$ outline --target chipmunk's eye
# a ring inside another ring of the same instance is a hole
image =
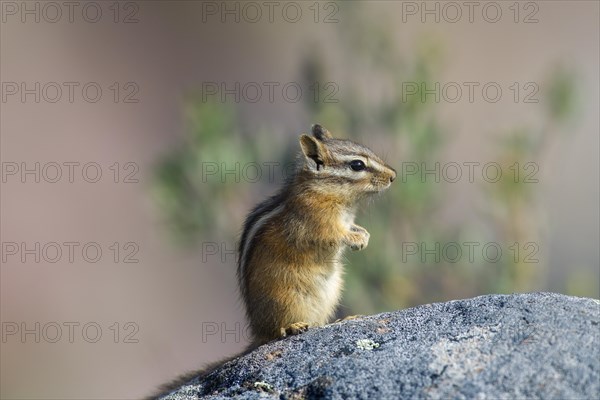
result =
[[[365,169],[366,167],[363,161],[361,160],[354,160],[350,162],[350,166],[352,170],[356,171],[360,171]]]

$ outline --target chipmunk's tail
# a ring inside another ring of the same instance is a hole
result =
[[[232,356],[207,364],[199,370],[190,371],[179,376],[173,380],[159,386],[155,393],[145,398],[144,400],[157,400],[196,378],[199,380],[208,375],[221,366],[228,362],[248,354],[261,345],[258,343],[250,343],[248,347],[241,352]]]

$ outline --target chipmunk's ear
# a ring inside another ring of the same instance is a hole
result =
[[[325,128],[318,124],[314,124],[311,129],[313,136],[319,140],[322,141],[325,139],[329,139],[333,138],[333,137],[329,131]]]
[[[324,150],[320,142],[314,138],[303,133],[300,137],[300,143],[302,151],[305,156],[309,162],[309,166],[313,169],[319,170],[324,164]]]

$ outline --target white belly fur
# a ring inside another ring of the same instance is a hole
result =
[[[308,302],[306,309],[309,315],[305,316],[307,322],[312,325],[323,325],[329,322],[335,311],[340,299],[342,290],[343,282],[342,276],[343,270],[343,266],[339,261],[335,261],[332,265],[332,269],[330,274],[317,277],[314,282],[314,293],[318,294],[304,300]]]

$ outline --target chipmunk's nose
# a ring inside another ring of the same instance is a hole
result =
[[[390,167],[390,168],[393,173],[390,177],[390,182],[393,182],[395,180],[396,176],[397,176],[396,171],[395,169]]]

